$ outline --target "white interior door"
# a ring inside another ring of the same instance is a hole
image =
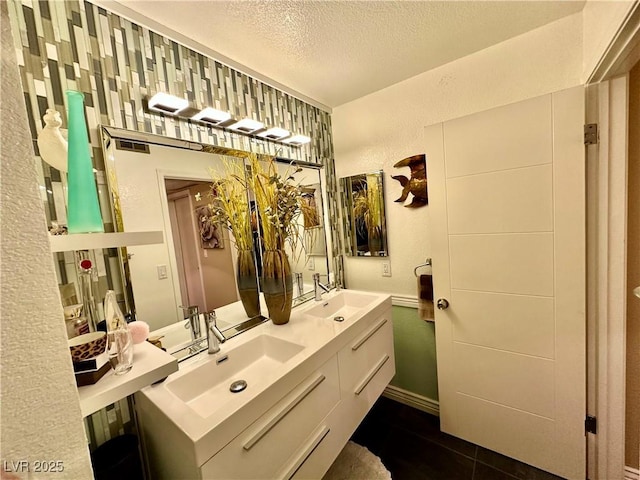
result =
[[[425,131],[432,232],[434,288],[436,296],[448,299],[450,307],[436,312],[436,336],[441,430],[567,478],[585,479],[585,210],[585,159],[582,128],[584,121],[584,88],[578,87],[427,127]]]

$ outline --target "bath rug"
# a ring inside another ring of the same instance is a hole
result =
[[[366,448],[353,442],[349,441],[325,475],[322,480],[391,480],[391,474],[385,467],[379,457],[376,456]]]

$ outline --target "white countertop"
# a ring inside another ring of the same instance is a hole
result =
[[[177,360],[169,354],[145,341],[134,346],[133,366],[130,371],[122,375],[115,375],[112,369],[96,383],[92,385],[78,387],[82,415],[85,417],[131,394],[164,378],[178,370]]]

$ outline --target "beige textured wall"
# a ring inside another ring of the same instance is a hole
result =
[[[27,478],[93,478],[74,379],[53,261],[46,232],[44,211],[37,189],[36,173],[30,136],[11,35],[6,2],[0,2],[2,58],[0,87],[2,94],[1,113],[0,227],[1,339],[1,380],[0,396],[1,460],[8,462],[44,460],[61,461],[64,468],[64,473],[32,474]]]
[[[233,249],[235,248],[229,239],[227,231],[222,232],[224,236],[224,249],[203,249],[201,243],[198,250],[202,271],[203,284],[205,289],[206,307],[208,310],[217,308],[239,300],[236,285],[233,258]],[[194,202],[194,208],[203,204],[207,204],[210,200],[209,195],[210,189],[208,185],[190,187],[190,193]],[[195,198],[195,193],[201,193],[202,200],[199,203]],[[200,243],[198,236],[198,243]]]
[[[386,213],[390,256],[383,258],[344,258],[346,285],[350,288],[416,296],[416,287],[413,269],[431,255],[429,206],[411,209],[393,201],[401,195],[402,186],[389,175],[406,175],[406,170],[392,167],[396,162],[408,156],[424,153],[424,126],[579,85],[582,68],[582,15],[578,13],[414,77],[336,108],[332,116],[337,177],[342,177],[380,169],[384,170]],[[391,263],[392,277],[381,277],[381,264],[384,260]]]
[[[629,149],[628,172],[628,235],[627,272],[628,296],[627,301],[627,315],[626,392],[625,465],[638,469],[640,465],[640,304],[640,298],[635,297],[632,292],[635,287],[640,286],[640,62],[631,70],[629,86]]]
[[[637,0],[611,0],[607,1],[597,0],[587,0],[582,12],[583,22],[583,66],[582,83],[586,82],[597,66],[599,62],[614,38],[624,20]]]

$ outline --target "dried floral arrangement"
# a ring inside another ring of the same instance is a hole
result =
[[[300,187],[295,181],[294,175],[302,170],[292,164],[283,174],[279,173],[275,159],[270,157],[267,161],[261,161],[252,153],[249,157],[251,172],[249,184],[254,195],[260,219],[262,230],[261,234],[264,250],[262,265],[263,286],[270,289],[269,285],[282,285],[282,294],[273,296],[265,295],[270,314],[274,323],[286,323],[290,314],[292,294],[291,278],[292,272],[285,248],[288,244],[292,255],[299,254],[298,245],[302,245],[303,231],[299,221],[302,199]],[[282,319],[278,320],[276,315],[282,315]]]
[[[243,162],[237,160],[224,158],[223,163],[224,168],[222,175],[210,168],[210,174],[212,179],[211,192],[212,202],[208,205],[212,214],[211,221],[224,226],[233,233],[233,242],[238,252],[253,252],[253,238],[251,222],[251,215],[247,193],[247,184],[243,170],[244,166]],[[239,255],[239,273],[248,275],[253,269],[253,257],[249,255]]]
[[[272,158],[262,163],[254,153],[248,156],[251,169],[251,177],[248,181],[250,187],[254,194],[260,217],[262,229],[262,238],[264,249],[268,251],[284,250],[286,244],[289,244],[293,252],[297,251],[296,247],[301,236],[299,229],[298,218],[301,214],[301,205],[302,201],[300,187],[295,183],[294,174],[303,170],[299,167],[290,166],[284,174],[279,174],[275,160]]]
[[[308,229],[320,226],[320,218],[315,200],[315,189],[307,186],[301,186],[300,189],[301,193],[300,198],[300,207],[304,222],[304,228]]]
[[[355,218],[362,217],[366,226],[369,237],[380,237],[382,234],[382,210],[380,185],[378,179],[374,176],[367,175],[366,187],[354,192],[353,199],[353,209]]]
[[[247,158],[251,174],[245,177],[244,165],[236,160],[223,159],[224,165],[222,174],[210,169],[212,180],[212,201],[209,206],[212,213],[211,221],[225,226],[233,233],[234,243],[238,251],[253,250],[252,214],[247,195],[248,190],[253,193],[260,219],[262,244],[265,251],[284,251],[287,244],[294,254],[303,250],[297,248],[301,243],[303,232],[298,218],[303,215],[305,227],[319,224],[315,207],[311,208],[303,196],[303,188],[295,182],[294,175],[303,169],[292,164],[283,174],[279,172],[274,158],[270,157],[263,161],[255,154],[248,154]]]

